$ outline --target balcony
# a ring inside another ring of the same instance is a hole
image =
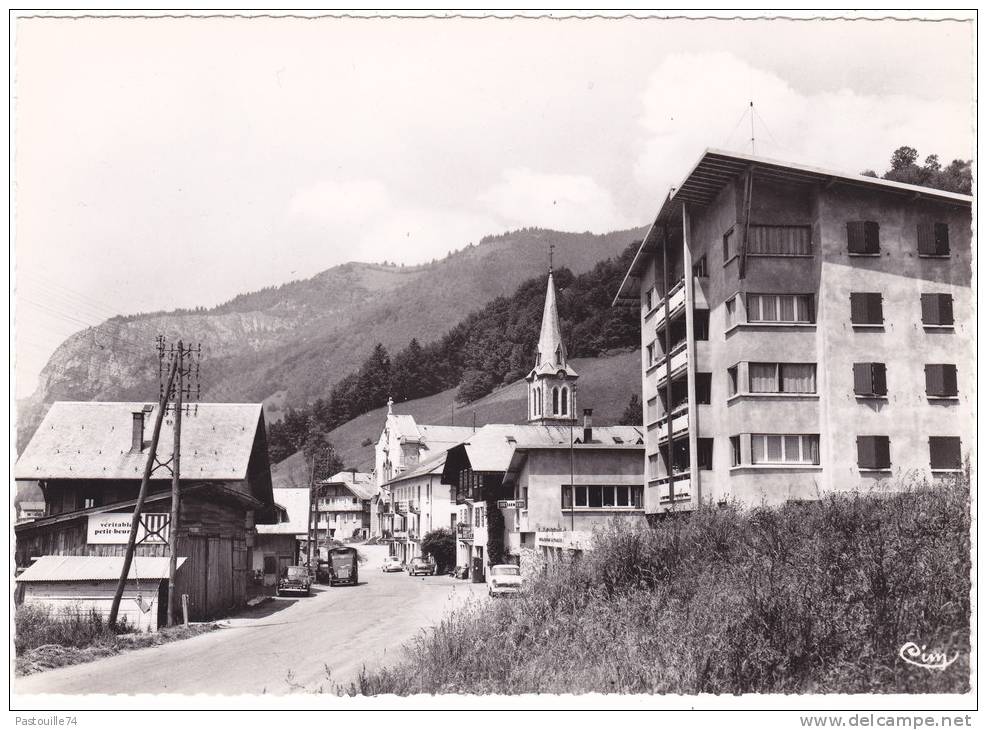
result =
[[[682,434],[688,432],[690,419],[689,418],[689,407],[688,403],[684,403],[675,408],[668,416],[663,417],[657,422],[658,434],[657,443],[661,444],[668,441],[668,418],[671,417],[671,430],[673,439]]]
[[[408,510],[413,513],[420,514],[420,505],[418,500],[408,500]]]
[[[395,502],[395,509],[396,513],[401,514],[407,514],[409,511],[409,502],[410,501],[406,500]]]
[[[666,300],[667,300],[669,308],[670,319],[674,318],[684,311],[686,301],[685,292],[685,282],[684,277],[671,287],[667,295],[656,303],[654,307],[647,312],[647,315],[656,315],[664,319]]]
[[[394,530],[393,533],[393,539],[403,541],[407,540],[409,535],[409,531],[405,530]]]
[[[657,380],[656,387],[660,388],[667,382],[669,365],[671,370],[671,377],[673,380],[679,375],[686,371],[688,363],[688,354],[687,343],[683,342],[676,348],[671,351],[670,357],[659,360],[656,368]]]
[[[668,487],[670,478],[673,485],[674,504],[691,501],[691,479],[688,472],[682,472],[650,481],[651,486],[659,486],[659,503],[665,505],[669,505],[673,503],[673,499],[669,492]]]

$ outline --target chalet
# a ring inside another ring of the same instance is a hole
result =
[[[378,491],[374,483],[373,475],[352,470],[340,472],[318,483],[317,488],[317,496],[312,520],[318,545],[324,545],[330,540],[341,540],[355,538],[365,539],[370,536],[371,518],[370,508],[371,500]]]
[[[15,480],[38,481],[46,503],[44,515],[32,521],[15,525],[15,561],[20,569],[42,556],[122,556],[125,552],[130,523],[148,453],[149,441],[157,404],[117,402],[54,402],[15,466]],[[274,524],[277,518],[271,483],[262,405],[202,403],[190,406],[183,414],[180,486],[181,496],[176,553],[187,560],[177,575],[178,594],[187,594],[191,619],[202,619],[223,615],[246,603],[257,524]],[[157,456],[144,507],[135,556],[145,558],[168,556],[171,500],[171,472],[174,419],[169,413],[163,421]]]

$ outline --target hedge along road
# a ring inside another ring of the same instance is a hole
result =
[[[348,685],[364,666],[372,668],[400,660],[402,646],[420,630],[437,622],[443,614],[473,597],[485,601],[485,586],[445,576],[409,577],[407,573],[381,573],[380,566],[388,552],[386,546],[358,546],[368,561],[360,565],[360,586],[314,586],[312,597],[280,597],[221,622],[221,629],[197,637],[15,679],[14,695],[63,694],[282,694],[330,689],[331,682]],[[331,681],[327,678],[326,667],[331,670]]]

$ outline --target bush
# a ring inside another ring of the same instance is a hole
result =
[[[578,560],[562,560],[529,582],[526,592],[517,600],[475,604],[452,614],[408,646],[402,665],[362,675],[349,690],[353,694],[589,692],[652,693],[787,693],[968,692],[970,663],[970,519],[968,487],[959,481],[888,494],[837,494],[818,501],[750,511],[710,508],[661,520],[653,529],[614,524],[596,535],[595,548]],[[897,653],[909,641],[959,655],[947,671],[931,671],[904,663]]]
[[[39,605],[22,605],[17,608],[15,616],[15,649],[17,654],[46,645],[57,645],[79,648],[102,644],[112,644],[116,639],[116,634],[107,624],[100,613],[92,609],[85,611],[77,607],[65,607],[56,613],[49,606]],[[127,625],[125,617],[118,622],[118,633],[127,633],[133,630]]]
[[[431,556],[436,564],[436,572],[441,575],[456,565],[456,538],[448,528],[438,528],[427,533],[422,538],[421,547],[423,555]]]

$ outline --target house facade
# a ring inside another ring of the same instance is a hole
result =
[[[971,202],[969,196],[709,149],[681,184],[668,195],[629,269],[615,302],[641,308],[643,418],[645,427],[645,512],[653,514],[734,500],[750,505],[812,499],[829,492],[876,487],[891,478],[935,478],[960,472],[971,448],[973,396]]]
[[[386,483],[385,489],[389,497],[388,509],[392,519],[392,554],[399,556],[405,563],[422,554],[421,543],[423,537],[434,529],[445,528],[455,531],[456,521],[456,510],[449,485],[443,484],[441,480],[445,457],[443,453]]]
[[[125,553],[131,520],[148,454],[150,434],[158,404],[107,402],[54,402],[14,467],[15,480],[38,481],[46,503],[44,516],[15,526],[15,561],[23,569],[41,556],[121,556]],[[198,403],[183,414],[179,525],[176,537],[178,557],[188,558],[176,579],[177,593],[188,594],[190,617],[196,620],[221,616],[244,604],[252,584],[251,565],[257,524],[274,524],[277,518],[270,477],[262,404],[222,404]],[[140,557],[167,557],[170,532],[171,474],[165,467],[157,466],[149,483],[135,554]],[[169,413],[163,421],[157,456],[158,466],[171,463],[174,419]]]
[[[268,593],[276,588],[278,577],[286,567],[304,562],[301,551],[301,545],[307,538],[306,516],[309,511],[309,490],[296,488],[274,488],[273,493],[278,518],[276,524],[257,525],[255,546],[252,552],[252,566],[254,583],[264,587]]]
[[[365,539],[370,536],[371,520],[371,501],[378,491],[374,483],[374,477],[370,474],[353,470],[340,472],[318,483],[312,519],[314,534],[320,547],[332,540]]]

